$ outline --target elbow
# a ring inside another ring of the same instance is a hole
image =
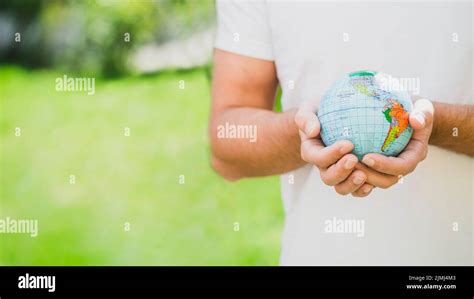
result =
[[[210,164],[211,162],[211,168],[220,176],[226,180],[230,182],[234,182],[237,181],[243,177],[238,172],[234,167],[223,161],[217,157],[213,154],[212,153]]]
[[[221,145],[222,141],[217,138],[217,132],[216,125],[213,125],[213,121],[209,127],[209,137],[211,154],[210,161],[210,165],[213,170],[220,176],[226,180],[230,182],[234,182],[242,178],[243,178],[241,172],[235,163],[226,162],[233,159],[228,157],[224,159],[226,152],[226,148]]]
[[[226,150],[220,147],[219,141],[216,136],[217,136],[216,126],[212,125],[212,121],[209,130],[211,155],[210,160],[210,165],[213,170],[220,176],[226,180],[230,182],[234,182],[242,178],[239,174],[235,166],[230,163],[226,162],[222,158],[222,153]]]

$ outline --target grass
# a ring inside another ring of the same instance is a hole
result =
[[[204,69],[185,71],[170,71],[146,77],[133,77],[109,81],[97,80],[95,95],[89,96],[80,92],[55,92],[55,79],[64,75],[53,71],[27,71],[13,66],[1,66],[0,71],[0,218],[38,219],[39,235],[35,238],[20,234],[0,234],[0,265],[278,265],[283,215],[277,178],[251,179],[229,184],[212,172],[209,164],[209,148],[207,138],[207,121],[210,101],[209,86]],[[179,89],[179,80],[185,80],[185,89]],[[130,128],[130,136],[124,136],[124,127]],[[180,175],[185,175],[185,184],[179,184]],[[16,127],[21,128],[21,136],[15,136]],[[70,175],[75,175],[75,184],[70,184]],[[240,230],[234,231],[236,221]]]

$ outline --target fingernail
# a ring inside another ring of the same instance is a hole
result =
[[[301,123],[302,116],[302,112],[300,108],[295,115],[295,119],[294,117],[295,122],[299,125],[299,123]]]
[[[363,187],[362,190],[364,193],[368,193],[374,188],[371,186],[367,185]]]
[[[344,164],[344,168],[347,170],[349,170],[353,168],[357,162],[356,160],[352,159],[348,159]]]
[[[364,178],[357,176],[353,178],[353,183],[357,185],[360,185],[364,180]]]
[[[365,164],[370,167],[374,166],[375,162],[373,159],[366,157],[364,157],[362,161]]]
[[[418,113],[414,115],[414,118],[422,125],[426,124],[425,123],[425,119],[424,116]]]

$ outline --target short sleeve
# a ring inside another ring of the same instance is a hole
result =
[[[215,48],[246,56],[267,60],[274,60],[268,17],[267,5],[266,1],[222,0],[217,0],[217,32],[215,44]]]

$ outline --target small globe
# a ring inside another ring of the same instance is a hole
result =
[[[340,140],[350,140],[354,145],[353,153],[361,160],[364,155],[370,153],[376,153],[388,156],[397,156],[407,145],[414,131],[409,124],[409,113],[412,109],[412,100],[408,93],[400,89],[401,84],[394,84],[395,79],[386,74],[369,71],[358,71],[349,74],[337,81],[323,96],[317,115],[321,124],[321,137],[326,147]]]

